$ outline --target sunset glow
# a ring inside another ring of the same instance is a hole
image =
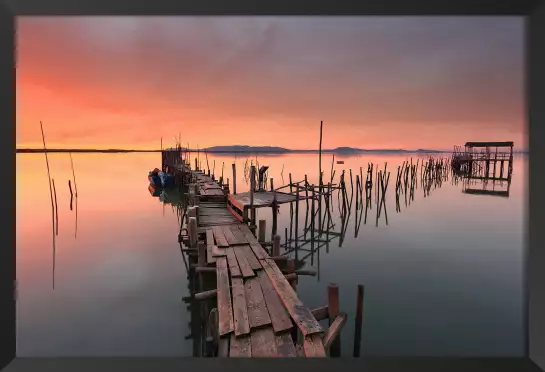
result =
[[[122,17],[18,17],[17,25],[17,148],[41,147],[40,119],[44,124],[48,146],[54,148],[102,148],[159,149],[161,136],[165,145],[172,145],[178,135],[193,147],[228,145],[280,146],[295,149],[317,149],[319,121],[324,120],[324,148],[347,146],[362,148],[449,149],[470,140],[515,141],[517,148],[526,148],[526,130],[524,110],[523,17]]]

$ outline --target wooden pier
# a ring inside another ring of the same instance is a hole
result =
[[[339,335],[347,319],[339,308],[338,286],[333,285],[328,286],[328,302],[326,306],[312,310],[303,304],[296,292],[298,276],[293,259],[279,255],[280,243],[279,235],[274,237],[270,254],[264,246],[264,238],[258,239],[244,221],[248,222],[233,210],[233,206],[243,212],[248,210],[248,204],[253,207],[270,206],[272,202],[292,202],[293,195],[274,192],[260,192],[249,202],[246,194],[231,195],[225,185],[220,185],[213,176],[200,171],[190,170],[186,162],[179,169],[192,175],[188,193],[191,205],[187,212],[187,228],[181,230],[180,240],[197,261],[191,265],[201,284],[205,274],[214,274],[216,278],[216,289],[204,290],[202,285],[200,291],[192,294],[192,301],[204,301],[215,298],[216,306],[203,318],[208,319],[207,326],[208,341],[214,343],[216,351],[214,355],[222,357],[326,357],[329,349],[331,357],[340,354]],[[329,319],[330,325],[326,331],[320,326],[319,321]],[[260,221],[260,238],[264,227],[264,221]]]

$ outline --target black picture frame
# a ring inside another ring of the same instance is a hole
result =
[[[266,368],[271,370],[281,368],[317,370],[347,369],[377,371],[545,371],[545,224],[542,219],[545,209],[544,189],[545,115],[545,0],[467,1],[412,0],[391,0],[329,1],[323,0],[290,2],[282,0],[263,2],[244,0],[211,0],[189,1],[163,0],[106,0],[79,1],[73,0],[4,0],[0,5],[0,98],[3,130],[0,160],[6,177],[1,186],[6,192],[1,206],[6,223],[1,224],[3,242],[0,253],[0,369],[10,372],[15,371],[82,371],[101,370],[160,371],[246,369]],[[166,15],[288,15],[292,14],[305,15],[518,15],[526,18],[526,99],[529,130],[530,168],[527,229],[526,272],[528,315],[527,351],[524,358],[380,358],[309,360],[300,359],[286,360],[231,360],[198,358],[16,358],[16,298],[15,177],[10,178],[15,172],[15,53],[15,20],[17,15],[93,15],[97,14]]]

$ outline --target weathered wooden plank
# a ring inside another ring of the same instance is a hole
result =
[[[293,325],[291,318],[281,301],[273,285],[265,271],[258,272],[258,276],[263,294],[274,331],[277,333],[292,329]]]
[[[233,246],[238,245],[238,242],[236,238],[233,234],[230,228],[230,226],[222,226],[222,230],[225,237],[229,245],[229,246]]]
[[[323,334],[324,331],[309,309],[300,301],[297,295],[276,264],[272,259],[267,259],[262,261],[262,265],[282,302],[296,324],[303,334],[305,336],[315,334]]]
[[[237,247],[237,248],[244,252],[244,254],[250,265],[252,269],[256,271],[262,269],[262,266],[249,245],[244,245]]]
[[[236,257],[243,277],[246,278],[250,278],[255,276],[255,272],[253,270],[244,253],[244,251],[240,250],[240,246],[236,246],[232,248],[229,249],[233,249]]]
[[[225,248],[226,257],[228,262],[229,270],[231,274],[231,277],[242,277],[242,273],[239,267],[233,248]]]
[[[255,255],[260,261],[263,260],[270,258],[270,257],[263,247],[258,243],[251,243],[250,246]]]
[[[208,245],[206,246],[207,258],[207,264],[213,264],[216,262],[216,258],[213,255],[213,254],[212,250],[214,246],[212,245]]]
[[[245,289],[244,284],[242,279],[238,278],[232,278],[232,293],[233,303],[234,325],[234,334],[238,337],[244,335],[250,334],[250,329],[247,306],[245,294]]]
[[[244,284],[245,290],[248,313],[250,328],[252,329],[271,324],[271,320],[266,304],[261,287],[260,282],[258,278],[247,279]]]
[[[206,230],[206,244],[209,246],[211,246],[215,244],[213,230],[214,229],[208,228]],[[199,215],[201,215],[200,212],[199,210]]]
[[[235,337],[234,333],[231,337],[230,345],[230,349],[229,356],[234,358],[239,357],[252,357],[251,338],[250,336]]]
[[[226,251],[225,253],[226,248],[220,248],[215,245],[213,246],[212,247],[212,255],[215,257],[221,257],[226,256]]]
[[[290,333],[283,333],[275,336],[277,349],[279,357],[297,357],[297,352],[293,341]]]
[[[320,335],[314,334],[305,336],[303,346],[306,358],[313,357],[326,357],[325,350]]]
[[[231,298],[231,292],[229,286],[229,275],[226,258],[222,257],[217,259],[216,265],[217,273],[217,305],[219,317],[219,331],[221,337],[234,331],[233,312]]]
[[[251,339],[252,357],[278,357],[278,352],[275,335],[273,331],[272,327],[267,327],[252,331],[251,335]]]
[[[221,248],[227,248],[229,245],[223,233],[223,229],[222,228],[218,226],[214,226],[213,228],[214,236],[216,241],[216,245]]]
[[[244,245],[248,245],[248,240],[242,231],[240,230],[239,225],[240,224],[238,224],[230,226],[231,231],[237,241],[237,244]]]
[[[347,318],[346,313],[341,312],[335,319],[328,329],[323,339],[323,344],[325,349],[328,349],[335,340],[339,337],[340,333],[346,322]]]

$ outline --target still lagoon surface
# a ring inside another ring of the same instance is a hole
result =
[[[17,154],[17,201],[16,220],[18,297],[17,302],[17,356],[192,356],[191,316],[181,298],[189,294],[186,271],[177,238],[179,221],[173,207],[149,195],[147,172],[161,164],[159,153],[102,154],[72,154],[78,191],[76,220],[76,201],[71,208],[68,181],[73,179],[69,154],[49,154],[51,174],[56,186],[59,231],[53,256],[51,203],[44,154]],[[450,178],[426,197],[418,185],[413,200],[406,206],[402,195],[401,211],[396,211],[395,182],[397,167],[415,154],[338,156],[345,164],[335,164],[336,178],[344,170],[354,169],[354,176],[371,161],[383,168],[386,161],[391,174],[386,198],[388,225],[383,214],[376,226],[374,205],[365,224],[352,216],[349,220],[341,247],[338,238],[305,260],[305,268],[315,268],[319,275],[301,277],[297,288],[300,298],[311,308],[325,305],[327,284],[336,282],[340,287],[341,309],[350,316],[342,335],[343,356],[350,356],[352,351],[356,293],[358,283],[365,286],[362,356],[522,356],[524,352],[525,326],[524,267],[528,176],[526,156],[516,156],[509,198],[464,194],[461,184],[453,184]],[[259,165],[267,165],[276,187],[288,182],[290,172],[294,181],[301,181],[307,173],[311,183],[316,181],[318,170],[317,155],[291,154],[258,157]],[[248,157],[239,155],[208,155],[209,165],[218,176],[224,163],[224,177],[232,180],[231,163],[237,163],[237,192],[248,190],[243,170]],[[279,233],[290,227],[290,206],[282,205],[279,217]],[[271,210],[258,210],[258,219],[265,219],[271,227]],[[325,175],[330,173],[331,155],[323,155]],[[336,212],[334,231],[341,232],[340,223]],[[300,216],[300,230],[304,224],[304,210]]]

